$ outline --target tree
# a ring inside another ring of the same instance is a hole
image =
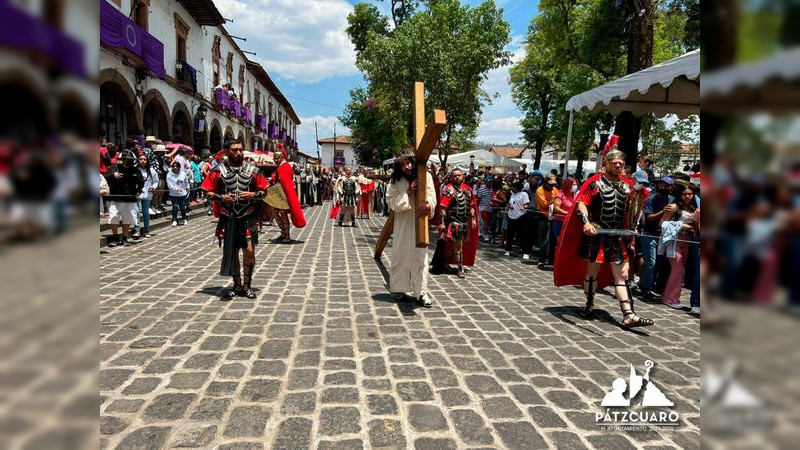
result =
[[[346,107],[343,115],[338,119],[351,130],[351,144],[354,148],[356,159],[360,165],[376,167],[383,161],[392,157],[401,151],[405,142],[405,134],[403,129],[395,126],[386,116],[370,92],[366,88],[359,87],[350,91],[351,101]]]
[[[502,11],[490,0],[474,8],[460,4],[457,0],[426,1],[427,10],[417,12],[401,21],[393,31],[386,35],[370,32],[364,50],[357,56],[357,65],[364,74],[383,114],[395,126],[405,128],[409,143],[413,141],[412,110],[411,94],[415,80],[426,84],[428,110],[446,109],[448,120],[443,145],[439,153],[440,162],[445,165],[452,142],[460,140],[466,142],[475,132],[479,123],[483,104],[491,102],[491,95],[480,88],[489,71],[509,63],[510,53],[503,48],[510,42],[510,26],[502,19]]]
[[[389,0],[391,4],[392,18],[395,28],[397,28],[400,24],[413,15],[419,2],[416,0]]]
[[[370,32],[385,36],[389,33],[388,26],[389,28],[388,18],[380,13],[380,11],[373,5],[366,3],[360,3],[355,5],[354,10],[347,18],[348,22],[347,33],[355,47],[356,55],[360,55],[367,46],[368,38]]]

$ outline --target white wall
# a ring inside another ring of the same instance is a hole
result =
[[[320,144],[320,152],[322,160],[322,167],[333,167],[334,149],[334,145],[326,143],[324,144]],[[358,163],[355,159],[354,150],[349,144],[336,143],[336,150],[344,150],[344,154],[346,166],[357,167]]]

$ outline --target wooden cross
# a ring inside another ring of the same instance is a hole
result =
[[[415,82],[413,107],[414,115],[415,154],[417,162],[417,176],[418,188],[416,192],[416,205],[423,205],[426,199],[427,179],[427,162],[441,135],[446,125],[446,114],[444,110],[434,110],[434,115],[425,127],[424,83]],[[375,258],[380,258],[393,232],[394,220],[394,211],[389,216],[382,230],[375,248]],[[429,245],[428,226],[428,216],[417,217],[415,229],[416,247],[425,248]]]

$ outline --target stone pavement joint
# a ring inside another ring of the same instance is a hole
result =
[[[387,293],[385,269],[390,266],[391,243],[379,266],[371,255],[385,218],[360,221],[358,228],[340,228],[327,218],[330,205],[306,209],[308,227],[291,232],[298,242],[292,245],[272,244],[279,229],[267,227],[260,237],[253,283],[258,298],[221,299],[231,280],[218,276],[221,251],[213,238],[213,217],[199,217],[184,227],[170,228],[132,246],[101,250],[100,321],[101,448],[147,448],[196,447],[230,449],[269,448],[370,448],[461,449],[481,447],[504,448],[683,447],[697,441],[699,430],[699,327],[696,318],[660,305],[637,301],[637,312],[656,320],[656,326],[633,333],[620,329],[618,304],[610,295],[598,294],[596,319],[581,320],[575,314],[584,301],[580,288],[553,288],[552,274],[520,259],[505,258],[497,247],[480,247],[477,265],[462,280],[452,276],[430,276],[429,289],[435,303],[433,309],[416,308],[410,303],[396,304]],[[683,417],[676,431],[608,432],[594,424],[594,414],[615,377],[626,377],[631,363],[641,375],[647,359],[655,361],[651,376]]]

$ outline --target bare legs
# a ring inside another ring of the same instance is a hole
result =
[[[620,305],[620,309],[623,315],[622,326],[627,328],[653,325],[653,320],[641,317],[635,314],[628,278],[629,264],[627,261],[620,264],[611,264],[610,266],[614,280],[615,293]],[[598,263],[587,263],[586,276],[584,280],[584,291],[587,301],[581,315],[587,317],[591,315],[594,305],[594,295],[596,288],[596,281],[601,265]]]

